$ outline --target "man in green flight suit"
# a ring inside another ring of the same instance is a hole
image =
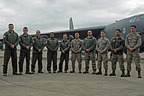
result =
[[[36,32],[36,37],[33,38],[33,48],[32,61],[31,69],[32,73],[35,73],[35,66],[37,59],[38,61],[38,73],[43,73],[42,68],[43,70],[42,61],[42,56],[43,52],[42,52],[45,46],[45,45],[41,37],[40,36],[40,32],[38,29]]]
[[[57,52],[59,44],[58,41],[54,36],[55,36],[53,32],[51,32],[50,35],[50,37],[47,41],[47,42],[46,46],[48,50],[47,51],[47,70],[50,74],[51,72],[51,63],[53,60],[53,73],[56,73],[57,69]]]
[[[83,48],[84,46],[85,54],[85,71],[82,73],[86,74],[84,73],[89,73],[89,64],[91,59],[92,63],[92,67],[93,71],[92,74],[95,74],[96,72],[96,67],[95,58],[96,60],[95,56],[95,52],[97,41],[97,40],[94,36],[93,38],[92,32],[90,29],[87,33],[88,36],[84,39]]]
[[[69,53],[71,45],[69,40],[66,38],[68,38],[67,34],[64,34],[63,37],[63,39],[60,43],[60,49],[61,53],[60,58],[59,69],[58,73],[61,73],[63,70],[63,62],[65,59],[65,70],[64,68],[65,73],[67,73],[68,67],[69,57]]]
[[[4,37],[5,48],[4,55],[4,59],[3,72],[3,76],[7,76],[7,73],[8,63],[11,56],[13,71],[13,75],[18,75],[17,70],[17,46],[19,42],[19,38],[18,34],[14,31],[14,25],[13,24],[9,24],[8,27],[10,29],[6,32],[5,32],[3,37]]]
[[[30,67],[30,55],[31,47],[33,43],[32,38],[28,33],[28,28],[26,27],[23,28],[23,33],[19,38],[20,40],[19,45],[20,43],[20,50],[19,65],[19,75],[22,75],[23,70],[23,66],[24,58],[26,58],[26,70],[25,74],[31,74],[29,67]]]

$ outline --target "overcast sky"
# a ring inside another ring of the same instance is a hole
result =
[[[70,17],[73,17],[74,27],[77,28],[89,27],[96,26],[100,26],[107,25],[116,21],[124,18],[131,15],[143,13],[144,11],[144,1],[142,0],[0,0],[0,34],[3,34],[6,30],[7,32],[7,25],[12,22],[15,26],[15,31],[20,35],[22,32],[22,28],[26,25],[29,29],[29,33],[35,33],[35,30],[39,29],[43,33],[60,30],[66,30],[70,27],[68,27],[68,22]]]

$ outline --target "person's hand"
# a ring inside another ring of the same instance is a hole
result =
[[[77,51],[73,50],[73,53],[77,54]]]
[[[129,48],[129,49],[132,53],[134,50],[134,48]]]
[[[103,51],[100,51],[100,54],[103,54]]]
[[[39,49],[38,52],[41,52],[41,49]]]
[[[26,49],[29,49],[31,47],[27,46],[26,45]]]
[[[91,49],[86,49],[86,52],[89,52],[90,50]]]
[[[63,51],[62,49],[62,53],[65,53],[64,49]]]
[[[12,44],[10,46],[13,50],[15,46]]]
[[[116,53],[117,53],[116,49],[112,50]]]

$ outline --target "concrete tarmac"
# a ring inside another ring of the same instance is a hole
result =
[[[49,74],[46,69],[46,59],[43,60],[43,68],[44,74],[40,74],[36,72],[35,74],[31,75],[24,74],[18,76],[12,75],[12,69],[11,62],[9,62],[8,75],[7,77],[2,76],[2,69],[3,59],[1,56],[0,61],[0,96],[144,96],[144,73],[142,73],[143,78],[137,78],[137,73],[135,70],[135,65],[136,64],[132,63],[132,68],[131,77],[120,77],[121,71],[120,73],[119,65],[117,65],[117,69],[116,74],[118,75],[111,77],[112,76],[108,76],[100,75],[101,76],[91,74],[92,72],[92,68],[90,63],[90,73],[88,74],[83,74],[78,73],[78,66],[76,62],[76,73],[69,73],[70,70],[71,72],[71,60],[69,63],[69,68],[68,73],[53,73]],[[144,68],[144,60],[141,60],[141,65],[143,71]],[[111,62],[109,62],[109,68],[108,72],[110,75],[111,69]],[[82,71],[84,71],[84,65],[85,67],[84,60],[83,59],[82,66]],[[126,61],[125,63],[125,68],[126,66]],[[24,69],[25,71],[25,67],[24,65]],[[59,64],[59,59],[58,62]],[[37,71],[37,66],[36,69]]]

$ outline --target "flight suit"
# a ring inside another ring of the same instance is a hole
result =
[[[31,47],[33,43],[32,38],[31,36],[27,34],[26,37],[23,33],[19,38],[20,38],[19,45],[20,43],[20,51],[19,64],[19,72],[22,73],[23,71],[23,66],[24,58],[26,58],[26,73],[29,73],[30,69],[29,70],[30,62],[30,55]],[[29,49],[26,48],[26,46],[29,46]]]
[[[43,67],[42,64],[42,54],[43,54],[42,50],[44,49],[45,45],[42,39],[43,38],[38,37],[34,37],[33,40],[33,48],[32,61],[31,69],[34,74],[35,70],[35,66],[37,59],[38,61],[38,73],[42,72]],[[37,50],[41,49],[41,51],[40,52]]]
[[[59,44],[57,39],[55,37],[54,39],[50,38],[47,40],[47,42],[46,46],[48,50],[47,51],[47,70],[50,74],[51,72],[51,63],[53,60],[53,72],[56,72],[57,68],[57,52]]]
[[[17,33],[13,31],[14,32],[10,32],[8,31],[4,33],[4,41],[5,45],[4,58],[3,73],[3,74],[7,74],[8,63],[11,56],[12,63],[13,71],[14,76],[16,73],[17,75],[17,48],[16,48],[19,42],[19,37]],[[12,44],[16,47],[13,49],[9,46]]]
[[[99,72],[101,72],[102,62],[103,60],[103,64],[105,71],[105,75],[107,75],[108,65],[108,51],[110,44],[109,39],[105,37],[104,38],[100,38],[98,39],[98,43],[96,47],[96,48],[98,52],[98,57],[97,62],[98,60],[98,66]],[[100,51],[104,52],[101,54]]]
[[[71,49],[72,53],[71,57],[72,65],[73,73],[75,70],[75,65],[76,59],[78,62],[79,73],[80,71],[81,73],[82,64],[81,66],[82,59],[81,55],[82,47],[82,40],[80,39],[75,39],[71,41]],[[76,50],[77,53],[75,53]]]
[[[139,50],[140,52],[140,47],[142,43],[141,37],[138,33],[134,34],[131,33],[127,35],[125,41],[125,45],[127,48],[127,69],[130,73],[131,69],[132,58],[133,56],[136,67],[136,71],[141,71],[140,60],[140,55]],[[128,49],[130,48],[134,48],[135,50],[132,52]]]
[[[69,52],[71,45],[70,46],[70,41],[68,40],[62,40],[60,43],[60,49],[61,53],[60,57],[59,70],[60,71],[62,72],[63,64],[64,59],[65,61],[65,67],[64,71],[67,72],[68,68],[69,56]],[[61,52],[63,51],[66,53]]]
[[[95,52],[97,40],[96,38],[92,36],[93,37],[87,37],[85,38],[83,43],[83,47],[85,51],[85,70],[84,74],[86,72],[87,73],[89,69],[89,65],[90,59],[92,61],[92,65],[93,73],[96,71],[96,67],[95,58],[96,60],[95,56]],[[90,49],[90,51],[88,52],[86,52],[86,49]]]
[[[120,70],[123,72],[123,76],[124,74],[125,68],[124,67],[124,61],[123,54],[124,44],[125,42],[123,37],[119,36],[120,37],[113,37],[111,40],[111,47],[110,47],[112,51],[111,52],[111,56],[112,68],[114,75],[115,73],[117,60],[119,63]],[[116,52],[114,50],[115,48]]]

